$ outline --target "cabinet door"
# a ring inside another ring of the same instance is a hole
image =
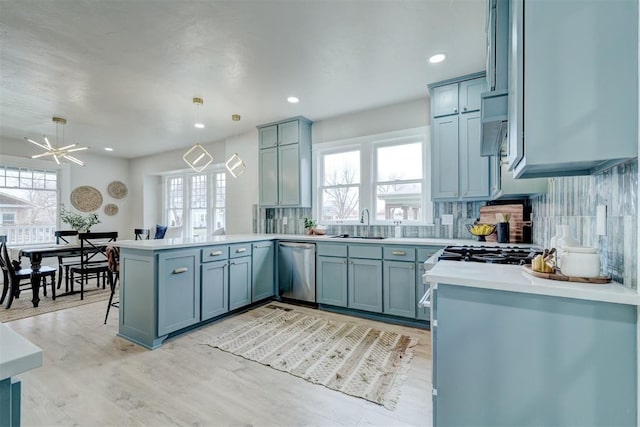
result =
[[[282,123],[278,125],[279,141],[279,145],[295,144],[299,142],[299,121],[297,120],[288,122]]]
[[[259,148],[268,148],[277,146],[278,140],[278,129],[277,125],[274,125],[265,127],[259,129]]]
[[[261,149],[259,155],[259,164],[260,178],[259,180],[260,206],[278,206],[278,165],[277,148],[271,148],[269,149]]]
[[[201,311],[202,311],[201,320],[206,320],[228,312],[228,276],[227,261],[216,261],[218,262],[207,263],[202,265],[202,274],[201,287],[202,296],[201,298],[202,304]]]
[[[459,162],[458,157],[459,153],[458,142],[458,115],[444,117],[433,119],[432,163],[432,199],[454,199],[459,197],[458,166]]]
[[[384,313],[387,314],[412,318],[416,317],[416,283],[415,264],[412,262],[384,261],[384,268],[383,290],[384,300]]]
[[[520,162],[524,155],[524,131],[523,127],[524,123],[523,107],[524,83],[524,57],[523,53],[524,49],[523,42],[524,31],[523,10],[523,4],[522,0],[510,1],[509,20],[510,29],[509,46],[509,64],[508,105],[508,114],[509,120],[507,152],[508,168],[509,171],[513,170]]]
[[[236,258],[229,261],[229,310],[231,310],[247,305],[251,303],[251,257],[245,257],[241,258]]]
[[[459,87],[458,83],[454,83],[448,85],[437,87],[433,89],[431,94],[432,102],[432,113],[433,117],[445,116],[446,115],[458,114],[458,93]]]
[[[350,259],[348,271],[348,304],[349,308],[381,313],[383,308],[382,295],[382,261],[378,260],[356,259]]]
[[[200,279],[198,258],[200,252],[195,251],[182,251],[161,253],[158,257],[158,336],[164,335],[194,324],[200,321]]]
[[[343,307],[347,307],[347,259],[337,257],[317,256],[317,302],[321,304],[325,304]]]
[[[264,242],[262,243],[254,243],[252,251],[252,302],[258,301],[275,295],[274,260],[274,246],[272,242]]]
[[[481,134],[481,125],[480,112],[476,112],[465,114],[460,116],[460,132],[459,136],[460,152],[460,190],[462,198],[467,199],[486,199],[489,195],[489,157],[484,157],[480,155]]]
[[[460,113],[466,113],[480,110],[481,98],[480,94],[486,91],[486,78],[479,78],[472,80],[464,81],[460,83],[459,92],[459,109]]]
[[[280,166],[278,173],[278,180],[279,202],[279,206],[300,205],[300,176],[299,147],[298,143],[279,147]]]

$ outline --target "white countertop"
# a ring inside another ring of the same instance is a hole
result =
[[[43,365],[43,353],[41,349],[8,327],[7,325],[0,323],[0,381]]]
[[[426,272],[424,276],[428,282],[435,282],[439,283],[497,290],[572,298],[635,305],[640,305],[640,295],[636,290],[625,287],[619,283],[613,282],[605,284],[593,284],[558,281],[538,278],[526,273],[521,266],[504,265],[498,264],[450,261],[439,261],[434,267]]]
[[[411,237],[401,238],[370,239],[354,238],[337,238],[325,235],[319,235],[265,234],[233,234],[221,236],[212,236],[207,239],[187,238],[150,240],[120,240],[112,244],[125,248],[144,250],[159,250],[181,248],[196,247],[219,244],[242,243],[254,241],[269,240],[297,241],[306,242],[347,243],[376,244],[441,246],[456,245],[470,245],[513,246],[528,247],[532,244],[498,244],[494,242],[478,242],[477,240],[465,239],[429,238],[415,238]]]

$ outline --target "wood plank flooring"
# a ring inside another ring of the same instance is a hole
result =
[[[367,323],[381,329],[399,332],[420,338],[406,380],[402,383],[400,398],[395,410],[391,411],[362,399],[355,398],[205,345],[210,338],[236,326],[240,317],[251,316],[256,313],[247,312],[201,328],[167,341],[160,349],[149,351],[116,336],[118,310],[112,311],[107,325],[102,325],[107,303],[100,302],[6,323],[13,329],[44,350],[44,367],[18,376],[22,381],[22,426],[72,425],[87,426],[120,425],[289,426],[431,426],[431,356],[430,333],[423,330],[392,325],[305,308],[295,308],[312,311],[315,316]]]

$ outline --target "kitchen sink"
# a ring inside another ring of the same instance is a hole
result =
[[[331,236],[333,238],[350,238],[363,239],[380,240],[384,239],[387,237],[377,236],[362,236],[356,235],[343,234],[339,235]]]

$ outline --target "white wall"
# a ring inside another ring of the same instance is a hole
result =
[[[259,194],[258,185],[258,168],[258,131],[254,130],[226,140],[225,142],[226,160],[236,152],[246,165],[246,171],[236,179],[227,173],[226,222],[226,230],[228,234],[249,233],[253,232],[253,217],[252,213],[253,205],[258,203]]]

